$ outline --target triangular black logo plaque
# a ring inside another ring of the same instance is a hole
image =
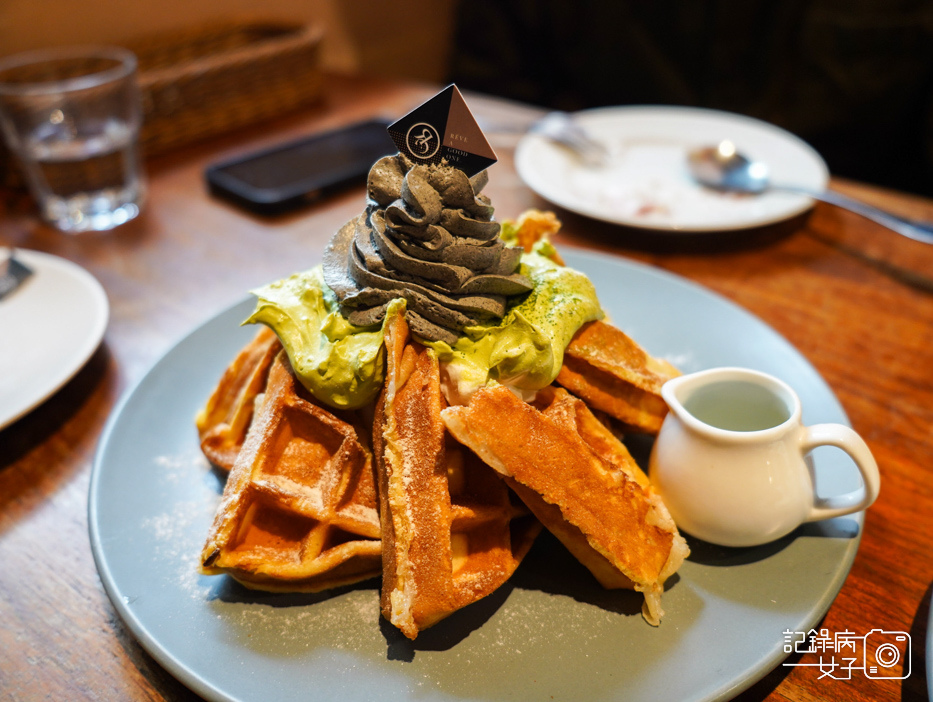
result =
[[[437,164],[444,160],[451,166],[459,169],[472,176],[496,162],[497,158],[455,84],[451,85],[388,127],[388,131],[400,152],[404,153],[417,162]]]

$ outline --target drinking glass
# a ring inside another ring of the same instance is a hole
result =
[[[0,59],[0,124],[8,146],[18,159],[43,218],[59,229],[70,233],[108,230],[137,217],[146,194],[138,142],[141,114],[140,96],[136,78],[136,58],[131,51],[115,47],[68,47],[28,52]]]

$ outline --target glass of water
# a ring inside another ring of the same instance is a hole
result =
[[[116,47],[71,47],[27,52],[0,60],[0,125],[9,148],[17,156],[43,218],[65,233],[108,230],[137,217],[146,194],[138,143],[141,114],[140,96],[136,78],[136,58],[132,52]]]

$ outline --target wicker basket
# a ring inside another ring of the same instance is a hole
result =
[[[213,25],[155,35],[124,44],[137,55],[144,113],[141,140],[144,156],[156,155],[241,127],[283,114],[313,102],[321,96],[323,80],[318,57],[323,31],[313,26],[275,22],[239,22]],[[0,144],[0,183],[20,185],[19,173],[5,147]]]
[[[138,57],[140,72],[139,77],[143,98],[144,118],[141,137],[144,153],[156,154],[293,110],[319,98],[322,86],[319,52],[322,33],[315,27],[267,23],[225,25],[154,37],[128,46]]]

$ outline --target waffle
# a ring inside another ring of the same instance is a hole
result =
[[[262,590],[313,592],[378,576],[382,567],[380,530],[371,453],[362,430],[318,405],[296,380],[284,351],[279,351],[271,365],[264,394],[231,472],[201,556],[201,571],[206,574],[228,573],[246,586]]]
[[[608,430],[596,430],[582,403],[576,406],[560,395],[543,412],[519,399],[503,385],[477,390],[467,406],[449,407],[440,416],[451,433],[507,479],[535,515],[554,533],[606,588],[630,587],[645,594],[643,614],[648,622],[657,626],[663,613],[659,604],[664,582],[679,567],[689,551],[659,497],[643,481],[631,476],[639,470],[621,444],[599,454],[592,447],[612,443]]]
[[[540,525],[511,495],[506,485],[470,451],[454,442],[439,418],[444,402],[440,387],[438,362],[434,352],[411,340],[402,312],[392,312],[386,329],[387,383],[377,406],[373,435],[378,477],[383,540],[383,578],[381,604],[384,616],[411,639],[441,619],[494,591],[510,577],[540,531]]]
[[[523,212],[515,221],[507,220],[502,227],[508,226],[514,237],[513,245],[519,246],[527,253],[534,251],[541,253],[560,265],[565,265],[563,259],[554,247],[549,244],[550,237],[557,234],[561,227],[561,223],[553,212],[530,209]]]
[[[256,399],[263,391],[272,361],[282,347],[273,330],[263,326],[249,344],[242,349],[224,373],[205,406],[196,417],[196,424],[203,453],[214,464],[227,471],[231,469],[242,446],[254,414],[254,406]]]
[[[605,421],[601,421],[584,402],[563,389],[552,385],[538,392],[534,405],[539,408],[546,417],[572,431],[578,433],[592,451],[609,462],[614,469],[620,470],[645,490],[653,490],[647,474],[638,466],[625,445],[608,427],[608,418],[604,417]]]
[[[566,349],[563,364],[556,381],[582,399],[592,408],[604,411],[621,422],[629,431],[657,434],[668,409],[659,391],[663,383],[681,373],[669,363],[652,357],[622,331],[603,321],[594,321],[583,326],[575,335]]]

